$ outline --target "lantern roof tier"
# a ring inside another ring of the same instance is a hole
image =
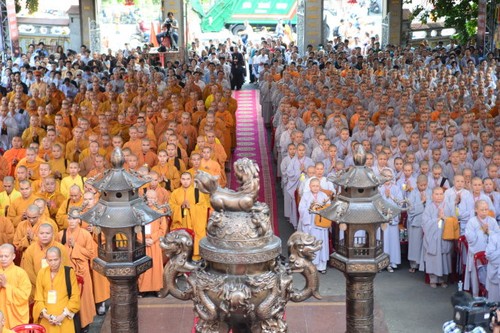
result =
[[[401,208],[387,201],[378,193],[367,201],[367,198],[352,198],[339,195],[331,205],[317,212],[316,213],[325,218],[338,223],[359,224],[384,223],[388,222],[401,212]]]
[[[90,224],[96,226],[108,228],[123,228],[146,225],[155,220],[160,218],[165,215],[149,207],[143,199],[139,197],[129,202],[130,206],[124,206],[123,203],[117,202],[109,202],[101,200],[97,203],[93,209],[88,211],[82,215],[82,219],[86,221]]]
[[[142,179],[131,173],[125,172],[123,167],[125,160],[123,153],[120,148],[115,148],[111,157],[112,168],[106,171],[102,177],[92,182],[92,184],[99,192],[107,192],[128,191],[132,190],[135,191],[150,181]]]

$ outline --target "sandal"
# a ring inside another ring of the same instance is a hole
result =
[[[437,284],[435,283],[431,283],[430,286],[432,288],[437,288]]]
[[[393,273],[394,271],[393,267],[389,266],[388,265],[387,270],[389,273]]]
[[[443,288],[447,288],[448,286],[448,284],[446,283],[442,283],[441,286]]]
[[[415,273],[416,271],[416,269],[414,268],[410,268],[409,271],[411,273]]]

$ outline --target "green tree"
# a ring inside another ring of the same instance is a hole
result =
[[[39,1],[37,0],[23,0],[25,1],[19,0],[15,0],[16,10],[16,12],[20,12],[23,8],[23,5],[29,12],[30,13],[36,12],[38,9]]]
[[[445,28],[453,28],[457,31],[454,37],[462,44],[465,44],[471,40],[475,35],[477,31],[478,0],[429,0],[429,2],[433,7],[431,10],[419,5],[413,11],[413,17],[418,17],[423,24],[429,21],[429,20],[435,22],[440,19],[444,19]]]

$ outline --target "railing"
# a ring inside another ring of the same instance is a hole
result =
[[[425,24],[419,23],[412,23],[411,26],[410,31],[408,31],[410,44],[415,45],[420,43],[425,40],[430,46],[434,46],[438,44],[441,40],[445,45],[449,43],[452,35],[456,32],[454,28],[445,28],[443,22],[430,22]]]

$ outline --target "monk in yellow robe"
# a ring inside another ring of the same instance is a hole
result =
[[[33,204],[37,196],[33,194],[30,182],[28,180],[24,180],[19,183],[20,189],[21,197],[14,200],[11,204],[8,209],[8,217],[16,228],[19,223],[24,219],[26,209],[29,205]]]
[[[57,143],[52,146],[52,158],[48,162],[55,178],[60,181],[64,177],[68,176],[67,170],[70,163],[71,162],[64,157],[63,147]]]
[[[38,241],[31,244],[24,253],[21,262],[21,266],[27,273],[32,284],[32,296],[34,296],[35,287],[37,280],[37,275],[42,268],[48,267],[48,262],[46,254],[47,250],[51,247],[58,247],[62,254],[62,262],[64,266],[70,266],[71,264],[65,247],[60,243],[54,240],[54,230],[50,224],[42,224],[39,229],[38,234]],[[40,310],[37,312],[33,311],[35,319],[40,314]]]
[[[73,185],[70,189],[69,193],[69,197],[60,207],[56,215],[56,222],[59,228],[59,230],[63,230],[67,228],[68,224],[68,220],[67,215],[69,212],[71,207],[80,207],[83,202],[83,197],[82,192],[79,186]]]
[[[95,303],[93,294],[92,281],[90,271],[90,262],[94,257],[93,237],[86,229],[81,228],[80,208],[72,207],[68,214],[68,229],[59,232],[59,238],[61,242],[66,248],[69,254],[71,265],[75,271],[76,275],[82,277],[84,282],[84,287],[81,296],[81,305],[80,309],[81,319],[81,324],[82,328],[93,322],[93,319],[96,314]]]
[[[45,200],[48,210],[50,218],[55,220],[58,211],[60,207],[66,199],[60,192],[56,191],[56,186],[57,182],[53,176],[48,176],[50,177],[45,178],[43,182],[43,188],[44,190],[40,193],[40,197]]]
[[[0,332],[3,333],[15,333],[15,332],[9,329],[5,326],[5,317],[2,311],[0,311]]]
[[[152,268],[140,275],[138,282],[139,292],[159,292],[163,287],[163,259],[162,250],[160,246],[160,238],[165,236],[167,228],[165,217],[162,217],[145,226],[145,235],[138,235],[139,239],[145,236],[146,251],[146,255],[152,258]],[[156,191],[152,190],[147,190],[146,195],[147,203],[152,209],[156,209],[157,199]]]
[[[169,156],[165,150],[160,150],[158,153],[158,157],[159,163],[151,169],[154,171],[161,177],[159,179],[162,186],[166,188],[168,191],[172,191],[180,186],[180,175],[179,171],[173,163],[168,163]]]
[[[210,205],[209,196],[194,188],[192,175],[188,172],[184,172],[181,176],[181,187],[173,191],[169,203],[172,210],[172,223],[171,230],[182,228],[187,228],[193,230],[195,235],[193,250],[193,260],[200,260],[199,249],[199,241],[206,236],[206,230],[208,218],[210,211]]]
[[[40,226],[46,223],[51,225],[54,230],[57,230],[57,226],[53,221],[49,220],[43,220],[40,218],[41,214],[39,207],[33,204],[29,206],[26,211],[26,219],[21,222],[18,226],[14,235],[13,244],[18,252],[22,253],[33,243],[37,241],[37,236]]]
[[[36,285],[35,302],[33,310],[34,321],[45,327],[48,333],[75,333],[73,318],[76,313],[80,310],[80,290],[77,281],[76,274],[72,268],[69,272],[69,281],[66,280],[65,267],[62,253],[59,247],[50,247],[47,251],[46,262],[47,260],[47,267],[41,269],[36,279]],[[71,284],[71,296],[68,296],[67,283]]]
[[[46,131],[42,128],[40,126],[40,118],[36,115],[32,115],[30,118],[30,126],[26,129],[23,132],[21,137],[23,142],[23,146],[28,148],[30,144],[34,142],[35,143],[40,143],[42,138],[46,136]]]
[[[83,192],[86,178],[79,174],[80,168],[78,162],[72,162],[69,164],[68,171],[69,175],[61,180],[60,188],[60,192],[67,198],[69,198],[69,192],[71,187],[75,185],[79,187]]]
[[[5,320],[4,327],[11,328],[21,324],[29,323],[29,298],[32,286],[28,276],[24,270],[13,263],[15,256],[15,248],[10,244],[4,244],[0,246],[1,267],[0,272],[0,310],[3,312]]]

